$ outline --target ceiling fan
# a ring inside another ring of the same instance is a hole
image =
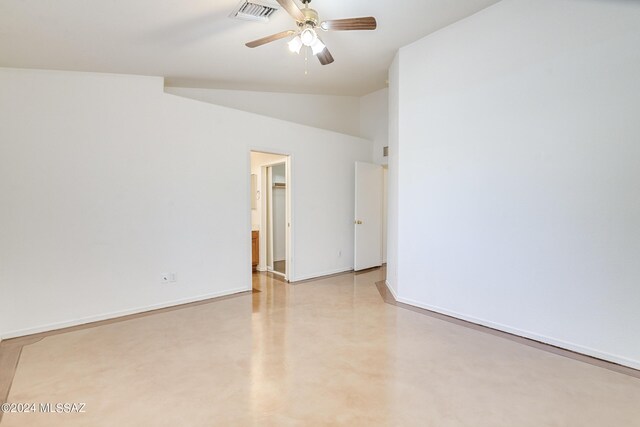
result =
[[[317,11],[308,7],[311,0],[302,0],[305,6],[303,9],[300,9],[293,0],[277,0],[281,7],[287,11],[295,20],[297,25],[297,30],[288,30],[246,43],[246,47],[253,48],[281,39],[294,36],[292,40],[288,42],[289,48],[292,52],[299,53],[303,46],[311,48],[313,55],[317,56],[322,65],[326,65],[335,61],[324,43],[321,40],[316,31],[318,28],[327,31],[368,30],[374,30],[378,27],[375,17],[366,17],[320,21]]]

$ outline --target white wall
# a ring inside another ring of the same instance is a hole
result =
[[[640,166],[640,6],[639,2],[580,0],[506,0],[400,50],[399,74],[392,77],[399,86],[399,165],[390,164],[399,171],[399,203],[398,292],[400,300],[634,367],[640,369]]]
[[[0,312],[0,337],[7,337],[249,289],[250,285],[250,148],[292,155],[294,204],[293,239],[295,254],[292,272],[293,280],[351,269],[354,161],[371,161],[371,143],[361,139],[164,94],[162,78],[48,71],[0,69]],[[179,282],[169,285],[159,284],[162,272],[177,272]],[[322,173],[330,163],[332,174]]]
[[[359,116],[360,98],[352,96],[338,96],[266,92],[194,88],[166,87],[164,91],[177,95],[228,107],[323,129],[330,130],[354,136],[360,136]]]
[[[360,98],[360,125],[359,136],[360,136],[373,142],[373,157],[374,163],[381,164],[387,164],[387,158],[383,156],[383,147],[388,146],[389,126],[389,105],[388,101],[389,95],[389,90],[385,88],[364,96]]]
[[[383,156],[383,147],[388,146],[388,105],[389,91],[385,88],[360,97],[342,96],[330,96],[214,89],[171,87],[165,87],[165,92],[189,98],[272,117],[362,137],[373,142],[372,154],[374,163],[387,165],[387,158]],[[386,262],[386,239],[387,229],[385,204],[384,208],[382,241],[383,247],[383,262]],[[254,230],[259,228],[260,217],[259,208],[252,213],[252,222]],[[262,261],[257,268],[262,271],[265,267]]]
[[[373,142],[373,162],[377,164],[388,165],[388,158],[383,156],[383,147],[388,146],[389,132],[389,90],[386,88],[371,93],[360,98],[360,136]],[[387,263],[387,169],[384,170],[383,189],[382,236],[382,262]]]
[[[389,149],[387,183],[387,242],[386,246],[387,264],[386,284],[397,299],[398,285],[398,270],[400,261],[398,257],[398,249],[399,217],[398,213],[399,203],[399,157],[400,149],[399,145],[400,71],[400,58],[401,52],[397,52],[389,70],[389,108],[388,124],[389,132],[388,143]]]

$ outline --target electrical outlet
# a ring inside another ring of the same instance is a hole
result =
[[[161,283],[169,283],[170,281],[170,274],[168,273],[163,273],[161,276]]]
[[[338,257],[341,257],[342,256],[342,252],[340,249],[338,252]]]
[[[173,283],[176,282],[177,282],[177,274],[175,273],[170,273],[169,276],[169,281]]]

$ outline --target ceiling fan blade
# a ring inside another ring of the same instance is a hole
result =
[[[375,30],[377,27],[377,20],[373,17],[362,17],[358,18],[353,18],[333,20],[323,21],[319,26],[324,30],[340,31],[357,30]]]
[[[259,39],[246,43],[246,46],[250,48],[254,48],[280,39],[285,38],[296,33],[292,30],[288,30]]]
[[[330,64],[335,61],[334,60],[334,59],[328,49],[328,48],[325,47],[321,52],[316,55],[322,65],[326,65]]]
[[[306,20],[305,16],[300,9],[293,0],[277,0],[281,7],[287,11],[296,21],[304,21]]]

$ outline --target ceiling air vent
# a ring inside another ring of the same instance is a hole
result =
[[[251,21],[268,22],[271,16],[280,8],[278,3],[267,0],[242,0],[240,3],[229,16],[232,18]]]

